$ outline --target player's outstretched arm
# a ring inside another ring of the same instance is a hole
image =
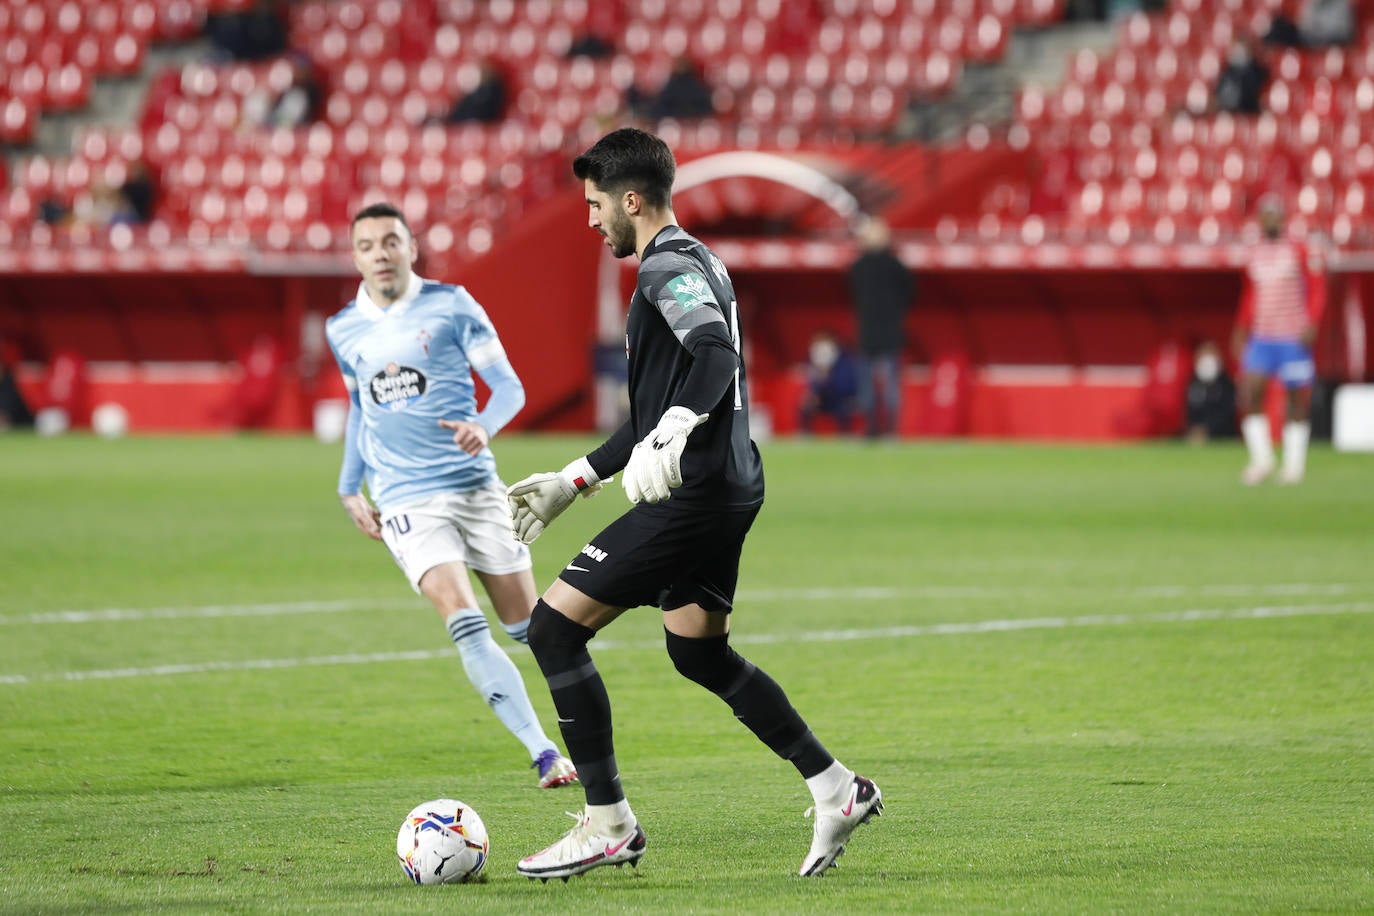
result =
[[[352,494],[340,494],[340,501],[355,525],[362,533],[376,540],[382,540],[380,525],[380,513],[362,493]]]
[[[601,490],[602,482],[586,457],[580,457],[558,472],[538,473],[525,478],[508,488],[508,501],[511,512],[513,535],[523,543],[532,544],[552,521],[562,514],[578,495],[588,498]]]

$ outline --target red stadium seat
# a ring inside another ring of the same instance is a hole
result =
[[[85,106],[89,100],[90,90],[90,75],[74,63],[69,63],[49,72],[47,76],[44,100],[46,108],[57,111],[71,111]]]

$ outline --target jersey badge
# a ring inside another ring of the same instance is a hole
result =
[[[369,386],[374,402],[383,409],[394,412],[406,409],[409,405],[423,395],[427,387],[427,379],[419,370],[391,361],[384,370],[373,377]]]
[[[668,282],[668,289],[681,305],[684,311],[690,311],[695,308],[713,301],[710,287],[705,278],[699,274],[692,273],[679,276]]]

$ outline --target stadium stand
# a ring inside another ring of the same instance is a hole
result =
[[[1211,92],[1234,38],[1263,35],[1277,7],[1271,0],[1173,0],[1164,10],[1122,17],[1110,51],[1078,50],[1066,60],[1060,85],[1019,87],[1006,120],[972,119],[953,137],[902,139],[904,118],[927,106],[955,105],[972,77],[1004,67],[1016,35],[1054,31],[1066,12],[1063,0],[316,0],[280,4],[291,52],[254,62],[205,59],[153,73],[145,66],[152,48],[200,41],[206,18],[248,11],[250,0],[0,0],[0,145],[13,151],[0,175],[0,273],[20,279],[0,300],[0,332],[20,341],[30,362],[73,347],[95,362],[226,362],[265,332],[285,339],[287,360],[302,361],[300,390],[272,423],[298,426],[321,358],[301,326],[349,296],[348,219],[361,204],[395,198],[421,229],[426,273],[482,288],[518,267],[520,246],[556,218],[577,226],[574,197],[553,214],[568,185],[567,159],[626,116],[634,97],[661,84],[674,58],[690,57],[712,85],[712,117],[654,124],[686,163],[735,149],[776,153],[812,170],[807,181],[843,185],[859,207],[880,206],[897,231],[902,258],[929,277],[914,321],[921,363],[945,357],[1026,392],[1061,385],[1065,366],[1079,388],[1115,392],[1082,422],[997,426],[1002,404],[967,411],[970,430],[1106,435],[1125,401],[1136,396],[1164,339],[1223,337],[1259,195],[1277,191],[1297,217],[1294,231],[1319,233],[1336,249],[1355,252],[1373,245],[1374,138],[1374,0],[1356,2],[1356,35],[1345,47],[1265,50],[1270,76],[1257,117],[1213,112]],[[716,232],[743,289],[766,300],[763,286],[793,288],[803,322],[780,322],[761,301],[755,338],[758,387],[785,431],[790,366],[845,298],[836,279],[851,252],[843,213],[805,187],[764,172],[707,180],[679,197],[679,214]],[[97,80],[144,80],[148,84],[136,121],[79,128],[69,149],[32,149],[40,118],[82,116]],[[262,127],[250,112],[286,89],[303,54],[323,87],[318,120],[296,127]],[[508,83],[506,115],[496,124],[443,125],[443,113],[494,63]],[[535,380],[526,425],[586,425],[591,411],[584,391]],[[146,165],[158,188],[151,220],[110,218],[106,198]],[[1099,297],[1121,300],[1101,277],[1114,269],[1139,280],[1126,305],[1104,320]],[[596,282],[594,257],[575,263],[555,257],[549,267]],[[66,298],[61,316],[24,314],[56,289]],[[588,33],[607,39],[604,57],[571,53]],[[102,278],[103,293],[67,283],[74,276]],[[527,352],[556,358],[530,333]],[[270,307],[242,315],[242,301],[270,302]]]
[[[629,89],[658,85],[673,57],[687,54],[714,76],[717,117],[709,124],[684,126],[683,146],[769,145],[785,148],[886,136],[910,92],[937,97],[957,82],[963,62],[997,60],[1013,26],[1051,22],[1058,8],[1041,0],[927,0],[912,4],[785,4],[771,0],[718,4],[649,2],[624,14],[617,53],[604,61],[567,55],[593,11],[588,0],[477,3],[454,0],[310,0],[290,6],[290,43],[313,60],[328,88],[322,121],[301,132],[243,131],[245,101],[256,92],[281,92],[291,68],[286,59],[244,64],[197,63],[155,79],[139,127],[83,136],[70,158],[29,160],[3,211],[10,233],[24,233],[39,218],[35,202],[48,199],[70,206],[95,178],[115,179],[142,155],[158,170],[165,195],[157,214],[168,237],[320,250],[338,250],[346,217],[361,201],[407,188],[417,223],[444,223],[459,254],[484,254],[497,227],[552,191],[550,168],[624,110]],[[84,18],[75,0],[1,6],[0,30],[13,70],[6,110],[9,143],[26,141],[40,112],[81,108],[93,78],[136,72],[149,41],[185,39],[206,14],[244,8],[243,0],[103,0]],[[496,60],[514,84],[509,117],[499,125],[446,130],[428,123],[474,82],[486,60]]]

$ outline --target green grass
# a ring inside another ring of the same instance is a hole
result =
[[[1304,486],[1239,487],[1240,447],[776,444],[764,448],[770,499],[747,546],[734,628],[739,649],[775,677],[832,751],[883,785],[888,814],[859,832],[839,870],[816,882],[793,877],[810,835],[805,788],[710,696],[672,673],[654,610],[629,613],[591,644],[614,700],[622,778],[651,843],[639,870],[598,870],[568,884],[526,882],[513,864],[563,831],[581,793],[536,790],[520,749],[471,691],[434,615],[409,589],[381,547],[355,534],[332,495],[338,449],[295,438],[3,439],[0,450],[0,912],[781,912],[1374,911],[1374,459],[1315,449]],[[420,800],[455,795],[476,806],[492,831],[492,858],[483,884],[420,889],[406,884],[391,850],[400,818]],[[571,510],[534,548],[540,587],[625,502],[618,487]],[[584,438],[500,438],[497,453],[507,480],[560,465],[592,444]],[[553,710],[531,656],[513,652],[549,729]]]

